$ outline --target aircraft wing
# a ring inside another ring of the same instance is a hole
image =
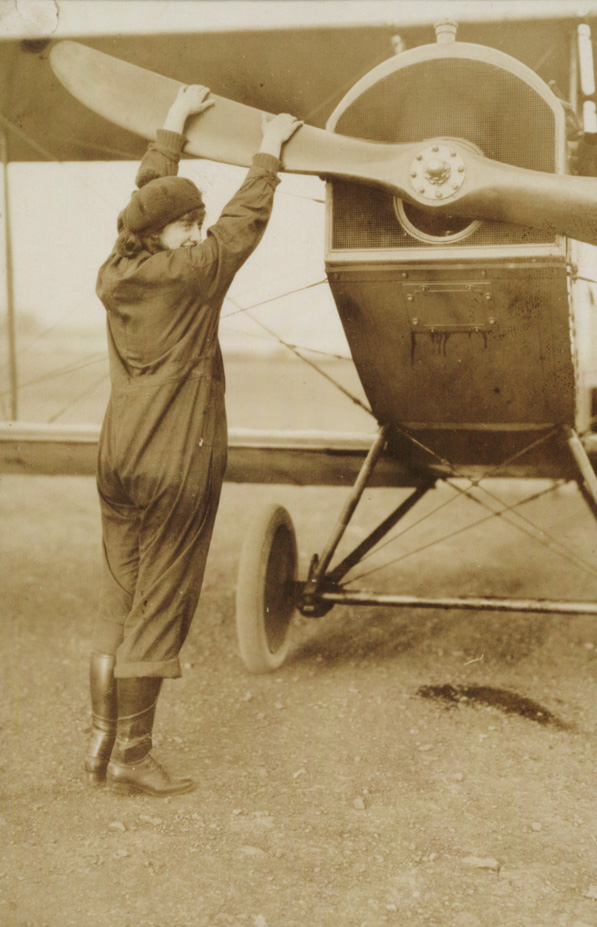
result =
[[[305,485],[353,485],[372,442],[374,435],[292,431],[278,432],[243,429],[229,429],[228,465],[225,480],[235,482]],[[82,425],[62,426],[13,422],[0,424],[0,472],[33,475],[95,475],[100,426]],[[396,459],[386,456],[379,461],[368,485],[375,486],[413,486],[413,477]]]
[[[412,25],[412,17],[403,28],[400,22],[373,25],[235,30],[149,35],[76,35],[77,41],[139,66],[186,83],[198,82],[209,86],[215,94],[273,113],[287,111],[315,127],[322,127],[338,102],[360,77],[393,54],[392,37],[398,32],[407,47],[434,42],[432,23]],[[0,40],[0,121],[7,137],[8,161],[140,159],[145,148],[145,141],[99,117],[73,98],[60,84],[51,69],[48,58],[52,43],[47,39]],[[570,45],[577,23],[575,4],[563,4],[560,17],[507,21],[461,22],[458,40],[498,47],[537,71],[546,80],[553,80],[567,90]],[[484,4],[469,4],[481,13]]]

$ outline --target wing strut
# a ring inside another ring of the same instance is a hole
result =
[[[8,174],[8,145],[5,131],[0,128],[0,145],[3,167],[3,188],[6,280],[8,355],[10,386],[10,416],[13,421],[18,419],[18,385],[16,351],[16,333],[14,303],[14,278],[12,236],[10,217],[10,208]]]

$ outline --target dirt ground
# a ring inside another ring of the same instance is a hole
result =
[[[593,927],[597,924],[597,817],[595,759],[597,723],[597,618],[338,608],[319,621],[296,620],[290,658],[273,676],[250,676],[238,658],[234,624],[236,571],[244,529],[262,504],[276,500],[289,508],[297,526],[303,573],[311,554],[322,547],[340,508],[341,489],[226,486],[199,610],[184,652],[184,679],[167,683],[158,708],[155,753],[175,773],[196,778],[196,791],[173,799],[130,798],[86,787],[81,768],[90,722],[87,689],[88,637],[97,602],[100,558],[99,520],[93,479],[84,478],[2,477],[0,481],[2,610],[0,664],[4,695],[1,708],[0,924],[9,927],[216,927],[226,924],[253,927],[372,927],[404,924],[461,927]],[[368,588],[428,594],[481,594],[596,599],[597,579],[506,528],[503,519],[443,542],[361,582]],[[565,487],[524,509],[591,563],[596,564],[597,530],[574,487]],[[420,523],[415,547],[480,516],[471,502]],[[347,539],[354,542],[368,521],[384,518],[396,494],[377,490],[364,500]],[[430,509],[447,500],[449,489],[439,489],[422,503]],[[521,493],[519,484],[497,486],[505,502]]]

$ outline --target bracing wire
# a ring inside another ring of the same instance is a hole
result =
[[[549,439],[558,429],[551,430],[473,480],[467,478],[469,485],[465,488],[460,487],[451,480],[445,482],[456,490],[456,494],[410,525],[392,536],[362,558],[361,563],[380,552],[383,548],[396,541],[423,521],[458,498],[458,494],[465,496],[490,512],[489,516],[455,532],[459,534],[495,517],[501,517],[522,533],[528,535],[547,548],[553,550],[580,569],[592,576],[597,576],[595,568],[569,549],[549,533],[515,510],[529,501],[554,490],[560,483],[553,484],[549,489],[534,495],[513,506],[508,506],[501,499],[479,483],[493,476],[513,461]],[[352,578],[347,581],[347,585],[389,566],[415,553],[419,553],[432,546],[455,535],[449,534],[443,537]],[[504,508],[499,511],[495,511],[484,501],[475,497],[470,490],[479,489]],[[400,428],[399,430],[407,437],[439,460],[444,460]],[[532,528],[532,532],[505,516],[509,511]],[[459,477],[452,466],[448,464],[454,473],[454,478]]]
[[[311,273],[313,266],[312,261],[297,266],[290,270],[286,269],[283,273],[274,275],[268,274],[268,280],[270,285],[279,283],[298,273]],[[236,301],[248,299],[253,293],[261,288],[262,284],[258,284],[238,290],[235,283],[235,297]],[[315,285],[318,283],[322,285],[327,282],[327,278],[323,278],[308,286]]]
[[[51,381],[57,377],[74,373],[93,365],[105,361],[106,357],[105,353],[102,352],[84,361],[68,365],[64,367],[55,369],[46,374],[32,380],[19,384],[20,390],[41,384],[42,383]],[[10,394],[10,390],[6,390],[0,393],[0,398]]]
[[[58,158],[49,150],[32,139],[9,119],[0,112],[0,122],[7,128],[23,140],[35,151],[48,161],[58,164],[67,171],[67,165]],[[75,306],[62,314],[57,321],[37,335],[17,352],[17,358],[21,357],[35,344],[64,322],[73,312],[77,311]],[[81,177],[77,176],[77,181],[106,203],[113,205],[98,188],[85,182]],[[20,389],[51,378],[51,376],[24,384],[18,384]],[[9,366],[5,363],[0,366],[1,373]],[[125,152],[118,152],[121,157],[129,154]],[[89,146],[102,150],[100,146]],[[8,395],[5,391],[1,396]],[[61,375],[60,371],[55,375]],[[108,149],[104,150],[109,153]]]
[[[332,352],[323,351],[312,347],[294,344],[289,342],[289,344],[292,348],[321,356],[327,359],[344,361],[352,363],[352,357],[346,355],[336,354]],[[257,332],[246,331],[228,326],[223,327],[226,333],[237,334],[251,338],[267,342],[271,344],[271,336]]]
[[[522,456],[548,440],[554,436],[559,430],[559,427],[554,427],[529,444],[514,453],[498,464],[490,468],[479,477],[472,479],[467,476],[463,475],[463,478],[467,479],[472,487],[478,485],[484,480],[492,477],[501,470]],[[434,458],[440,463],[450,469],[454,478],[458,478],[459,474],[457,468],[449,461],[439,455],[433,450],[418,440],[407,430],[397,425],[393,425],[394,429],[405,437],[416,446],[419,447]]]
[[[139,160],[139,156],[135,153],[122,149],[109,146],[100,145],[96,143],[92,143],[73,136],[69,141],[74,145],[78,145],[89,150],[113,156],[109,160],[131,161],[135,162]]]
[[[553,45],[548,47],[536,64],[533,69],[535,73],[539,74],[541,69],[546,62],[552,55],[555,49]]]
[[[34,150],[48,161],[57,163],[66,169],[66,165],[49,150],[31,138],[4,115],[0,112],[0,122],[22,139]],[[65,320],[75,310],[71,309],[62,315],[57,321],[34,337],[29,343],[19,350],[18,354],[19,358],[36,343],[45,337]],[[137,159],[131,153],[119,150],[109,149],[99,146],[89,145],[89,149],[96,149],[102,153],[115,154],[122,158]],[[286,191],[282,191],[285,195],[308,200],[321,204],[325,204],[325,200],[314,197],[308,197]],[[83,179],[78,176],[77,180],[106,202],[110,201],[91,185],[85,183]],[[50,376],[19,385],[21,389],[51,378]],[[296,292],[325,283],[326,279],[314,283],[290,292]],[[283,297],[288,293],[254,305],[256,307]],[[58,370],[55,375],[60,376],[64,371]],[[7,364],[2,364],[0,368],[0,372],[5,368]],[[223,320],[230,316],[222,316]],[[246,311],[240,308],[240,312]],[[326,352],[321,352],[323,356]]]
[[[325,205],[326,201],[323,199],[317,197],[298,194],[283,190],[278,191],[280,194],[288,197],[300,199],[319,204]]]
[[[373,61],[357,78],[352,77],[339,88],[335,90],[304,117],[304,122],[310,122],[316,114],[322,111],[331,103],[344,97],[345,93],[355,85],[359,79],[369,73],[373,68],[387,60],[389,56],[388,53],[384,53]]]
[[[589,277],[583,276],[576,274],[568,274],[569,280],[570,278],[572,282],[576,282],[578,280],[584,281],[593,284],[597,284],[597,280]]]
[[[446,534],[427,543],[400,555],[393,559],[378,565],[347,580],[346,586],[391,566],[398,562],[416,554],[420,553],[489,521],[494,517],[498,517],[498,513],[492,512],[491,514],[483,517],[474,522]],[[424,521],[459,498],[457,487],[448,482],[452,489],[456,490],[455,495],[390,538],[362,558],[361,563],[370,558],[411,531]],[[525,504],[541,496],[553,491],[555,487],[551,486],[518,503],[520,505]]]
[[[594,566],[569,550],[566,546],[550,533],[536,524],[516,510],[516,507],[511,507],[513,515],[520,519],[531,528],[538,532],[540,536],[535,538],[550,549],[558,550],[565,559],[570,559],[580,568],[582,564],[590,574],[597,576],[597,572]],[[477,483],[478,488],[497,503],[502,506],[506,505],[503,500],[493,493],[485,486],[479,486]],[[477,503],[484,507],[489,508],[482,501],[475,498],[471,493],[467,493],[467,496]],[[520,526],[515,524],[508,519],[505,520],[520,530]],[[501,512],[497,512],[496,515],[501,515]]]
[[[107,380],[109,376],[108,372],[103,372],[100,378],[95,381],[89,387],[68,403],[60,410],[48,419],[48,423],[55,423],[63,414],[71,409],[90,394]]]
[[[434,516],[443,509],[450,505],[459,497],[455,492],[453,496],[436,506],[431,510],[388,538],[362,557],[358,563],[362,563],[376,555],[383,549],[413,530],[422,523]],[[354,577],[347,581],[347,584],[356,581],[359,577]],[[379,567],[380,570],[386,566],[384,563],[384,567]],[[370,575],[368,573],[360,575]]]
[[[0,112],[0,123],[11,130],[28,144],[48,161],[59,164],[63,169],[68,171],[66,162],[62,161],[50,151],[32,139]],[[98,189],[81,178],[77,177],[78,182],[83,186],[90,190],[97,196],[110,206],[114,204]]]
[[[597,577],[597,570],[558,543],[554,544],[549,543],[535,533],[512,521],[504,516],[511,512],[520,517],[518,512],[513,511],[522,505],[526,504],[552,492],[559,486],[556,484],[532,495],[511,506],[507,506],[499,511],[489,510],[490,514],[470,524],[457,529],[418,547],[408,551],[382,564],[378,565],[351,578],[343,585],[349,585],[415,555],[466,532],[495,518],[502,517],[508,524],[545,547],[553,550],[557,546],[562,548],[556,551],[561,557],[592,577]],[[470,495],[470,498],[487,508],[486,504]],[[544,533],[541,529],[529,522],[539,534]],[[398,538],[395,537],[386,542],[385,546]],[[376,553],[382,548],[378,547]]]
[[[62,315],[52,324],[37,334],[21,348],[17,353],[17,358],[21,358],[25,354],[36,344],[43,339],[62,324],[70,315],[80,311],[78,306],[73,306]],[[0,364],[0,374],[8,368],[8,363]]]
[[[245,312],[250,319],[264,330],[306,364],[311,367],[340,391],[344,395],[370,415],[373,417],[373,413],[371,409],[357,397],[339,383],[325,371],[320,368],[308,358],[304,357],[294,346],[282,339],[279,335],[250,313],[248,309],[253,307],[248,307],[245,309],[239,309],[239,311]],[[233,305],[238,305],[231,297],[227,297]],[[238,313],[231,313],[232,316]]]
[[[237,307],[235,311],[220,316],[222,321],[240,314],[245,313],[249,314],[250,310],[266,305],[283,298],[327,283],[327,278],[323,279],[281,294],[246,307],[239,307],[235,300],[231,297],[227,295],[227,300]]]
[[[433,450],[418,440],[408,431],[395,424],[394,426],[394,430],[401,434],[416,446],[420,448],[430,455],[442,465],[447,467],[456,475],[455,467],[447,460],[439,455]]]

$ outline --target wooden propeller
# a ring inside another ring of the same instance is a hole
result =
[[[283,171],[339,178],[381,187],[395,196],[431,211],[474,219],[490,219],[542,229],[597,245],[597,179],[530,171],[487,159],[472,145],[457,139],[424,139],[420,143],[398,144],[375,143],[306,126],[301,127],[283,148]],[[55,74],[70,93],[95,112],[123,128],[149,139],[153,139],[180,87],[180,83],[72,41],[61,41],[52,48],[49,59]],[[215,105],[187,124],[187,152],[198,157],[248,167],[261,139],[262,111],[213,95]]]

